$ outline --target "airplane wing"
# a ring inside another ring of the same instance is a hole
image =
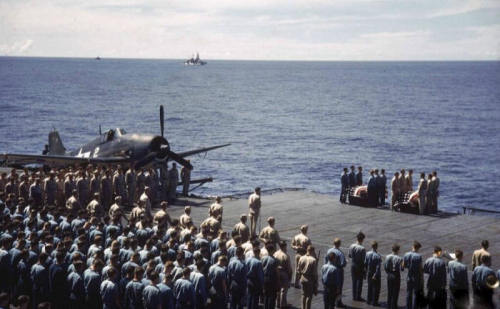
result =
[[[36,164],[61,167],[64,166],[84,164],[116,164],[126,162],[130,159],[126,157],[113,157],[91,158],[86,158],[69,156],[59,155],[43,155],[21,154],[0,154],[0,166],[5,166],[10,167],[21,168],[27,165]]]
[[[232,144],[222,144],[224,145],[219,145],[210,147],[202,148],[184,152],[176,153],[181,157],[185,157],[200,153],[206,152],[212,150],[224,147],[231,145]]]

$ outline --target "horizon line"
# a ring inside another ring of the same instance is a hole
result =
[[[496,59],[402,59],[398,60],[392,59],[387,59],[383,60],[377,59],[240,59],[208,58],[203,58],[203,60],[210,61],[236,61],[259,62],[333,62],[496,62],[500,61],[500,58]],[[92,57],[76,56],[35,56],[13,55],[0,55],[0,58],[35,58],[58,59],[80,59],[97,60],[97,57],[101,60],[107,59],[110,60],[156,60],[179,61],[184,61],[187,59],[181,58],[165,58],[145,57],[141,58],[127,57],[107,57],[99,56]]]

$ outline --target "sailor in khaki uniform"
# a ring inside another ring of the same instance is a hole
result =
[[[302,309],[310,309],[313,295],[317,294],[318,279],[317,268],[317,260],[315,254],[314,247],[308,246],[306,255],[302,256],[299,261],[298,268],[298,272],[300,276],[300,280],[302,287]]]
[[[405,179],[406,190],[409,191],[413,191],[413,181],[412,174],[413,176],[413,171],[411,168],[408,172],[408,174]]]
[[[400,192],[399,181],[399,172],[395,172],[394,175],[394,176],[391,181],[392,198],[391,205],[391,209],[393,208],[397,201],[398,201]]]
[[[246,214],[242,214],[240,217],[240,222],[235,225],[233,229],[233,231],[236,231],[240,236],[242,240],[242,243],[248,242],[250,234],[250,230],[248,226],[246,224],[247,220],[247,216]]]
[[[221,204],[222,198],[219,196],[217,196],[215,201],[214,203],[210,205],[209,212],[210,216],[212,216],[216,218],[220,215],[221,217],[223,214],[223,207]]]
[[[299,288],[299,284],[300,278],[298,274],[298,262],[302,256],[306,254],[307,247],[311,244],[311,239],[307,236],[308,226],[303,224],[300,229],[301,232],[295,236],[292,240],[291,247],[296,252],[295,259],[295,277],[294,284],[295,288]]]
[[[421,173],[418,187],[419,201],[419,214],[422,215],[426,213],[427,211],[426,199],[427,193],[427,182],[425,178],[425,173]]]
[[[275,222],[275,218],[270,216],[267,220],[268,224],[269,225],[264,228],[263,228],[259,235],[259,239],[264,243],[271,243],[276,247],[280,241],[280,237],[278,231],[274,228]]]
[[[287,253],[287,246],[285,241],[280,241],[279,245],[279,249],[274,253],[274,257],[278,263],[278,286],[279,288],[277,298],[277,308],[287,308],[287,293],[290,283],[292,275],[292,271],[290,257]]]
[[[255,188],[254,193],[249,196],[248,204],[249,204],[250,229],[251,236],[252,235],[256,235],[256,231],[257,223],[259,217],[261,205],[261,192],[260,187],[256,187],[258,188]]]

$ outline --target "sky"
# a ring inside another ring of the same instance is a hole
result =
[[[120,0],[0,0],[0,56],[85,57],[122,58],[153,58],[184,59],[199,51],[201,59],[289,60],[500,60],[500,0],[312,0]]]

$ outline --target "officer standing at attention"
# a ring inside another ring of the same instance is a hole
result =
[[[434,205],[433,203],[435,191],[435,183],[433,180],[432,174],[428,174],[427,194],[426,201],[427,199],[426,207],[427,205],[427,213],[432,214],[434,213]]]
[[[176,198],[176,190],[179,179],[179,175],[176,164],[177,163],[173,163],[171,168],[168,172],[168,177],[167,196],[167,200],[170,202],[174,202]]]
[[[348,176],[349,178],[349,187],[352,188],[356,186],[357,184],[356,182],[355,167],[353,164],[350,168],[351,170]]]
[[[368,181],[367,188],[368,198],[369,206],[375,207],[377,204],[377,197],[375,172],[374,170],[370,170],[370,176]]]
[[[181,169],[180,175],[183,186],[183,196],[187,197],[189,192],[190,181],[191,173],[191,169],[188,168],[184,166]],[[190,162],[188,159],[187,162]]]
[[[341,242],[341,238],[334,238],[334,247],[328,250],[325,259],[325,263],[328,263],[327,256],[331,253],[335,254],[335,265],[339,272],[339,294],[336,298],[336,307],[343,308],[347,307],[343,304],[341,299],[344,279],[344,268],[346,265],[346,259],[344,253],[340,250]]]
[[[417,252],[421,249],[421,245],[418,241],[414,241],[411,251],[406,253],[403,258],[403,268],[408,269],[407,276],[407,287],[406,308],[409,309],[419,308],[420,304],[418,304],[418,301],[423,298],[423,263],[422,256]]]
[[[336,257],[334,253],[330,252],[325,258],[329,261],[323,265],[321,271],[322,277],[322,281],[324,288],[324,305],[325,309],[335,308],[335,304],[336,298],[340,293],[340,281],[339,270],[335,266],[335,261]]]
[[[346,168],[343,169],[343,173],[341,176],[341,185],[340,202],[342,203],[346,203],[347,193],[348,195],[349,180],[349,176],[347,175],[348,169]]]
[[[425,178],[425,173],[421,173],[418,187],[419,201],[419,214],[422,215],[426,214],[427,212],[426,198],[427,194],[427,182]]]
[[[252,193],[249,197],[248,203],[249,207],[250,227],[250,235],[256,235],[256,231],[261,205],[261,191],[260,187],[256,187],[253,194]]]
[[[104,209],[108,209],[111,205],[113,196],[113,185],[112,181],[111,172],[108,168],[105,172],[105,176],[102,177],[101,182],[101,202]]]
[[[235,225],[233,229],[233,231],[237,232],[241,238],[242,242],[243,243],[247,242],[250,236],[250,230],[248,226],[246,224],[247,220],[247,216],[246,214],[242,214],[240,217],[240,222]]]
[[[489,247],[489,242],[488,240],[485,240],[481,241],[481,248],[477,250],[474,251],[472,257],[472,270],[473,270],[478,266],[481,264],[482,256],[486,255],[490,256],[490,253],[487,251]]]
[[[269,225],[262,229],[259,235],[259,239],[264,243],[271,243],[276,247],[280,241],[280,237],[278,231],[274,228],[275,222],[275,218],[270,216],[267,220],[268,224]]]
[[[349,248],[349,258],[351,258],[351,273],[353,289],[353,300],[358,301],[364,301],[361,296],[363,283],[364,274],[365,266],[365,257],[366,253],[365,249],[362,245],[365,235],[361,232],[359,232],[356,237],[357,237],[357,243],[352,244]]]
[[[360,166],[358,166],[358,173],[356,175],[356,185],[358,186],[362,186],[363,182],[362,167]]]
[[[440,180],[438,176],[437,175],[437,171],[433,171],[432,174],[433,178],[431,179],[435,182],[434,186],[433,203],[433,207],[436,213],[437,213],[438,209],[438,202],[439,192]]]
[[[315,253],[313,246],[308,246],[306,255],[302,256],[299,261],[298,272],[300,275],[300,280],[302,287],[302,309],[310,309],[313,295],[317,295],[317,286],[318,282],[317,273],[317,261]]]
[[[129,167],[125,175],[125,180],[127,191],[127,198],[128,196],[127,204],[130,208],[132,207],[134,202],[135,202],[136,190],[136,174],[132,163]]]
[[[44,184],[45,197],[47,202],[47,205],[55,205],[56,196],[57,192],[57,183],[55,177],[55,173],[54,171],[50,171],[49,178],[45,179]]]
[[[398,179],[399,183],[399,197],[401,200],[408,191],[406,183],[406,174],[405,169],[401,169],[400,173],[400,177]]]
[[[280,241],[279,245],[279,249],[274,253],[274,257],[275,257],[278,263],[278,281],[279,289],[277,295],[277,308],[285,308],[288,306],[287,301],[287,292],[291,282],[292,274],[291,262],[290,257],[287,253],[287,245],[285,241]]]
[[[385,174],[385,169],[381,169],[381,174],[379,178],[379,182],[377,183],[378,191],[379,205],[383,206],[384,205],[385,205],[386,192],[387,186],[387,178]]]
[[[399,172],[396,172],[395,171],[394,176],[391,181],[392,200],[391,201],[391,209],[393,209],[395,205],[399,198],[400,193],[399,182]]]
[[[448,269],[450,281],[449,283],[450,295],[450,309],[464,309],[468,308],[469,304],[469,283],[468,279],[467,266],[462,263],[463,253],[461,250],[457,249],[455,251],[455,260],[450,261],[448,264]]]
[[[368,286],[367,300],[367,304],[375,306],[379,306],[378,302],[380,293],[381,283],[381,267],[382,259],[379,253],[377,252],[378,244],[375,240],[371,243],[372,250],[367,253],[365,257],[365,263]]]
[[[386,259],[384,264],[384,268],[387,274],[387,286],[388,292],[387,309],[398,309],[398,300],[400,288],[400,272],[403,268],[402,264],[403,260],[398,255],[400,247],[397,243],[392,246],[392,253],[386,256]]]
[[[311,245],[310,239],[307,235],[308,227],[307,225],[302,225],[300,229],[300,233],[295,236],[292,241],[291,248],[296,251],[295,260],[295,272],[294,287],[299,288],[300,277],[298,274],[298,263],[301,257],[306,254],[307,247]]]
[[[413,181],[412,174],[413,176],[413,171],[411,168],[408,172],[408,174],[405,179],[406,185],[407,192],[408,191],[413,191]]]
[[[432,257],[426,260],[424,264],[424,273],[427,273],[429,275],[427,283],[427,296],[429,303],[429,309],[435,309],[446,308],[446,302],[447,298],[446,293],[446,264],[442,258],[442,250],[440,246],[436,246]]]

